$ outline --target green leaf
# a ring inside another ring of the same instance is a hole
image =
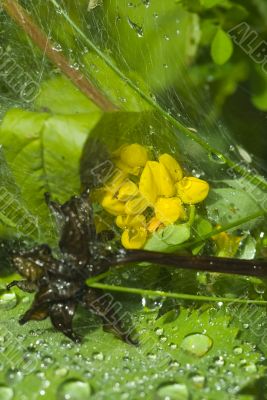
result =
[[[252,96],[252,101],[255,107],[260,110],[263,111],[267,111],[267,81],[265,68],[264,70],[262,66],[257,66],[255,69],[254,73],[251,80]]]
[[[260,206],[257,202],[252,196],[252,195],[241,189],[225,188],[219,188],[217,189],[213,189],[211,190],[206,202],[207,210],[209,219],[214,222],[218,224],[222,225],[233,222],[238,219],[245,215],[249,215],[253,209],[256,212],[261,210]],[[255,222],[244,224],[244,228],[250,229]]]
[[[49,236],[52,222],[48,208],[44,201],[44,193],[48,192],[62,202],[67,200],[72,195],[80,191],[79,172],[79,161],[83,145],[91,129],[100,117],[99,113],[77,115],[51,116],[47,114],[36,113],[19,110],[12,110],[7,113],[1,126],[1,141],[8,164],[14,176],[15,182],[20,188],[22,197],[30,213],[38,219],[38,224],[44,236]]]
[[[225,31],[220,28],[219,28],[216,34],[213,39],[211,46],[211,55],[213,60],[216,64],[221,65],[225,64],[230,58],[232,56],[233,50],[233,45],[232,41],[230,37]]]
[[[218,382],[223,382],[229,392],[255,382],[267,372],[261,360],[263,353],[244,337],[245,341],[240,338],[243,329],[236,311],[242,308],[232,305],[220,308],[203,306],[199,309],[189,309],[183,306],[176,305],[177,313],[175,318],[168,317],[173,310],[157,319],[158,309],[149,309],[146,313],[140,303],[139,297],[133,296],[127,300],[115,296],[111,299],[117,306],[122,305],[126,316],[131,316],[139,334],[140,346],[136,347],[127,344],[102,330],[100,320],[86,312],[79,312],[74,321],[75,330],[86,336],[83,343],[77,346],[52,329],[49,320],[39,322],[37,330],[35,321],[23,326],[19,326],[18,319],[32,299],[32,295],[15,291],[16,295],[11,309],[6,303],[6,308],[1,309],[2,316],[0,326],[2,335],[5,339],[2,344],[4,354],[14,355],[6,359],[3,367],[0,372],[0,378],[3,383],[0,387],[0,395],[6,387],[14,393],[13,400],[18,400],[25,396],[29,399],[33,399],[35,393],[44,393],[49,400],[57,400],[74,393],[77,400],[84,400],[90,391],[93,398],[106,400],[110,399],[119,400],[125,393],[133,399],[140,399],[145,392],[147,399],[154,399],[161,393],[172,393],[179,385],[197,400],[202,399],[208,385],[210,399],[218,397]],[[206,336],[211,346],[206,347],[198,357],[199,346],[198,337],[204,340]],[[229,400],[228,392],[219,396],[223,400]],[[194,371],[188,371],[188,365],[194,365]],[[258,314],[265,313],[259,306]],[[232,374],[225,374],[225,370],[231,370]],[[249,330],[245,329],[243,333],[249,335]],[[188,337],[192,345],[187,347]],[[1,283],[6,285],[6,279],[2,279]],[[108,370],[108,378],[103,385]],[[181,373],[177,374],[177,367]],[[2,290],[0,297],[4,295]]]
[[[35,102],[37,108],[41,111],[45,111],[52,112],[56,114],[86,114],[98,111],[98,107],[89,99],[82,93],[68,80],[61,76],[59,76],[52,79],[43,82],[38,96]]]
[[[27,209],[25,204],[22,199],[19,188],[16,184],[13,176],[6,162],[2,149],[0,149],[0,238],[9,238],[13,236],[26,236],[34,238],[34,237],[38,236],[37,220]]]
[[[158,251],[167,252],[171,252],[175,251],[177,246],[186,241],[190,238],[191,232],[190,225],[186,223],[186,224],[170,225],[153,233],[151,237],[147,241],[145,247],[146,250]]]
[[[208,9],[211,8],[218,6],[229,8],[231,7],[231,2],[228,0],[200,0],[201,5],[204,7]]]

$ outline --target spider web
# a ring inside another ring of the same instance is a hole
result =
[[[68,1],[56,2],[69,16],[90,41],[115,63],[120,70],[148,93],[169,113],[187,126],[197,131],[200,136],[231,158],[251,164],[252,159],[261,170],[265,168],[264,162],[258,159],[248,147],[244,149],[241,134],[228,131],[226,124],[218,118],[218,114],[211,102],[210,87],[212,76],[208,76],[205,86],[201,90],[194,79],[193,66],[200,38],[200,24],[197,16],[184,11],[176,2],[167,2],[143,0],[128,1],[120,0],[100,1],[92,0]],[[57,68],[51,65],[47,59],[10,19],[5,13],[1,11],[1,43],[6,55],[1,60],[1,110],[2,116],[8,108],[21,106],[30,108],[34,107],[34,102],[20,95],[26,81],[32,80],[37,90],[41,83],[58,72]],[[108,74],[99,73],[98,68],[91,60],[85,61],[90,50],[85,41],[74,28],[69,25],[59,9],[49,1],[29,1],[21,2],[30,13],[39,26],[54,43],[56,51],[64,53],[73,68],[81,70],[103,88],[108,84]],[[118,92],[116,102],[122,110],[127,108],[127,98]],[[8,57],[11,61],[8,66],[13,65],[13,73],[4,67]],[[267,121],[262,117],[261,123],[265,125]],[[240,90],[247,90],[244,86]]]

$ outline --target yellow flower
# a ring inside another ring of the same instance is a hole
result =
[[[154,216],[155,217],[152,217],[150,221],[149,220],[147,228],[148,232],[152,233],[156,231],[160,226],[161,225],[161,221],[159,220]]]
[[[120,156],[122,162],[130,167],[144,167],[146,163],[148,160],[148,153],[146,148],[136,143],[129,145],[125,146],[121,149]]]
[[[148,206],[148,204],[147,200],[140,195],[139,196],[131,200],[128,200],[125,205],[125,213],[131,215],[141,214],[145,211]]]
[[[118,169],[116,169],[113,174],[113,175],[108,181],[105,186],[105,190],[109,191],[111,194],[115,195],[122,186],[128,181],[128,174]]]
[[[181,199],[183,203],[188,204],[195,204],[201,202],[207,197],[209,190],[209,185],[206,181],[199,179],[195,177],[184,177],[183,179],[176,184],[177,192],[178,195]]]
[[[133,182],[129,180],[127,180],[120,188],[118,194],[118,200],[123,201],[127,201],[131,199],[136,196],[137,196],[138,192],[138,188],[136,184]]]
[[[155,206],[155,217],[165,225],[168,225],[177,221],[177,220],[185,217],[185,211],[182,205],[182,203],[180,199],[176,197],[172,197],[174,198],[159,198],[156,203]]]
[[[148,159],[148,153],[146,148],[136,143],[133,144],[122,146],[118,151],[114,153],[115,157],[119,157],[115,161],[117,167],[128,173],[135,175],[139,174],[142,167],[144,167]]]
[[[122,146],[113,153],[113,159],[117,169],[106,185],[95,191],[94,197],[109,214],[116,216],[115,222],[118,227],[123,230],[121,238],[122,244],[126,249],[139,249],[145,246],[147,235],[151,234],[161,227],[187,219],[186,211],[183,205],[199,203],[207,197],[209,190],[209,183],[194,177],[183,177],[183,171],[179,163],[170,155],[166,153],[159,156],[158,161],[149,161],[147,148],[136,143]],[[146,220],[147,216],[149,220],[147,224]],[[132,174],[138,178],[133,178]]]
[[[124,163],[119,159],[115,159],[114,162],[117,168],[124,172],[125,173],[137,176],[139,175],[141,171],[141,167],[131,167]]]
[[[217,249],[217,253],[216,255],[220,257],[234,257],[237,252],[241,242],[242,238],[241,236],[236,236],[229,234],[226,232],[222,232],[218,234],[211,237],[215,241]]]
[[[174,182],[177,182],[183,178],[183,172],[181,167],[177,161],[171,156],[169,154],[165,153],[159,157],[159,162],[164,165],[167,170],[171,176]]]
[[[112,194],[107,192],[106,192],[103,197],[101,201],[101,204],[104,209],[111,214],[117,216],[125,213],[125,203],[119,201],[118,199],[114,198]]]
[[[158,190],[155,179],[154,173],[155,167],[158,163],[153,161],[148,161],[145,166],[140,178],[139,187],[140,194],[150,203],[153,204],[155,203],[158,196]]]
[[[175,188],[174,183],[170,175],[165,166],[161,163],[154,161],[148,161],[145,166],[140,178],[139,189],[141,194],[149,203],[153,205],[156,201],[158,196],[172,197],[175,193]]]
[[[135,216],[129,215],[118,215],[116,219],[116,225],[120,228],[122,229],[131,228],[145,227],[146,223],[146,220],[144,215],[133,215]]]
[[[141,249],[145,244],[147,237],[147,232],[145,228],[140,227],[136,229],[135,228],[129,229],[124,230],[121,237],[121,241],[123,246],[127,249]]]

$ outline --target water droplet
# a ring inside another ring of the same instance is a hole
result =
[[[143,37],[143,35],[144,37],[143,28],[135,23],[128,17],[127,19],[130,26],[136,33],[138,37]]]
[[[81,381],[79,380],[71,379],[64,382],[59,386],[57,394],[57,400],[83,400],[88,399],[91,394],[91,390],[90,385],[86,382]]]
[[[237,346],[237,348],[236,346],[233,350],[234,354],[238,355],[243,353],[243,349],[242,348]]]
[[[195,387],[199,388],[203,388],[205,385],[206,378],[204,376],[200,375],[194,375],[192,376],[192,380],[193,382]]]
[[[165,336],[160,336],[160,343],[165,343],[167,341],[167,337]]]
[[[222,367],[225,363],[225,362],[222,356],[218,356],[220,357],[216,357],[214,360],[215,365],[219,367]]]
[[[147,353],[147,357],[151,360],[155,360],[156,359],[156,355],[153,353]]]
[[[77,63],[73,63],[71,66],[71,68],[75,69],[76,71],[80,69],[80,67],[78,63],[76,62]]]
[[[2,385],[0,385],[0,399],[3,400],[12,400],[14,395],[14,393],[12,389],[6,386]]]
[[[24,375],[23,374],[21,370],[10,368],[6,373],[6,382],[11,385],[14,384],[15,384],[23,380]]]
[[[150,4],[150,0],[142,0],[142,3],[146,6],[144,7],[149,8]]]
[[[255,364],[251,362],[251,363],[246,364],[244,367],[246,372],[250,373],[254,373],[257,372],[257,366]]]
[[[225,164],[225,161],[223,155],[213,153],[209,153],[209,156],[210,160],[211,160],[219,164]]]
[[[68,373],[68,369],[63,367],[61,368],[59,368],[55,370],[55,375],[59,377],[65,377]]]
[[[156,328],[155,333],[157,334],[155,335],[161,336],[163,333],[164,332],[162,328]]]
[[[53,50],[57,52],[62,52],[62,46],[58,43],[59,44],[54,44],[53,46]]]
[[[245,162],[250,163],[252,162],[252,158],[251,156],[245,149],[238,145],[237,148],[238,151],[240,155],[243,159]]]
[[[92,356],[95,360],[102,361],[104,360],[104,356],[102,352],[94,352],[92,355]]]
[[[202,357],[204,355],[209,351],[212,346],[213,342],[211,338],[206,335],[197,333],[196,334],[192,334],[185,337],[182,342],[181,344],[181,348],[186,351],[198,357]]]
[[[15,293],[7,291],[6,291],[0,295],[0,309],[3,309],[8,310],[14,308],[17,304],[17,297]]]
[[[177,383],[167,383],[169,384],[164,384],[159,387],[157,391],[157,395],[156,399],[162,399],[167,400],[165,399],[172,400],[187,400],[189,397],[189,393],[187,388],[186,385]]]
[[[262,283],[256,283],[258,284],[254,284],[254,288],[256,292],[256,293],[260,294],[264,294],[265,292],[265,285]]]

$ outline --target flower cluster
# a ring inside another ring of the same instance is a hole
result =
[[[184,176],[184,172],[179,163],[170,155],[165,153],[159,156],[157,161],[150,159],[148,150],[143,146],[135,143],[120,147],[113,155],[113,161],[116,167],[115,171],[104,187],[100,188],[98,199],[103,208],[110,214],[116,216],[115,223],[122,230],[121,241],[123,246],[128,249],[138,249],[143,248],[149,235],[161,228],[170,224],[178,223],[188,219],[186,207],[201,202],[208,196],[209,186],[206,181],[190,176]]]

